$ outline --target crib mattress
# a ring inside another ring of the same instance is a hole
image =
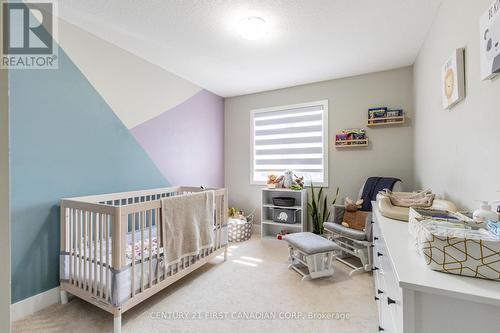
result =
[[[87,259],[80,267],[77,271],[88,284],[97,285],[98,290],[102,288],[106,288],[107,292],[111,294],[111,304],[118,306],[122,304],[131,297],[132,287],[132,274],[134,277],[134,287],[137,292],[141,290],[141,283],[145,289],[149,284],[149,276],[153,281],[158,277],[163,278],[166,271],[167,276],[177,271],[180,266],[193,264],[197,260],[196,256],[187,256],[183,258],[180,264],[173,264],[165,269],[163,258],[164,258],[163,247],[158,248],[157,243],[156,226],[153,226],[151,232],[151,250],[152,256],[150,256],[149,247],[145,245],[149,243],[149,228],[144,233],[144,250],[140,247],[141,235],[140,231],[135,233],[135,244],[132,244],[132,233],[128,233],[126,239],[126,267],[120,271],[116,271],[106,264],[106,257],[111,258],[112,250],[111,238],[107,247],[106,240],[97,243],[97,249],[93,246],[86,246],[84,252],[88,254],[91,253],[91,259]],[[74,264],[70,262],[70,258],[69,253],[60,253],[60,281],[68,281],[70,274],[70,267],[74,270]],[[222,246],[228,244],[228,240],[227,225],[223,225],[221,232],[222,236],[221,243]],[[101,275],[100,269],[101,265],[100,255],[101,247],[103,248],[103,255],[102,262],[106,266]],[[94,272],[95,268],[94,254],[97,250],[97,272]],[[202,254],[208,255],[213,252],[207,248]],[[108,248],[108,256],[104,255]],[[144,251],[144,261],[141,260]],[[143,271],[143,281],[140,280]],[[106,275],[108,279],[106,284]]]

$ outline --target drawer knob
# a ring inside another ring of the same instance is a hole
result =
[[[372,244],[371,243],[370,248],[374,248],[375,246],[376,245]]]
[[[375,296],[374,299],[376,301],[380,300],[379,299],[379,297]]]
[[[379,238],[378,237],[374,237],[374,239],[376,242]]]
[[[382,327],[381,327],[379,326],[378,330],[380,331],[378,332],[385,331]]]
[[[383,294],[384,292],[382,290],[378,289],[377,290],[377,294]]]
[[[379,268],[375,266],[375,267],[372,268],[372,272],[373,271],[379,270]]]
[[[394,304],[397,302],[389,297],[387,299],[387,304],[389,305]]]
[[[377,256],[379,257],[384,255],[383,254],[379,252],[377,252]]]
[[[372,221],[369,223],[373,224],[376,222]]]

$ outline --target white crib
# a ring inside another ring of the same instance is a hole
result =
[[[114,332],[121,332],[121,314],[203,265],[217,256],[222,255],[227,259],[227,226],[225,217],[227,213],[227,189],[206,189],[214,191],[215,197],[214,226],[215,239],[214,246],[195,255],[186,256],[178,263],[167,267],[163,261],[163,246],[172,235],[166,235],[161,230],[161,198],[203,191],[205,189],[190,187],[172,187],[158,189],[61,199],[61,238],[60,271],[61,302],[66,304],[68,292],[109,312],[114,315]]]

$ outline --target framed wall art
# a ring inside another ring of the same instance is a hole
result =
[[[483,15],[480,20],[481,42],[481,76],[483,80],[491,79],[500,74],[500,0],[495,0]]]
[[[443,108],[448,110],[465,98],[465,80],[464,59],[465,49],[461,48],[454,51],[450,58],[443,64],[441,76],[442,78],[442,94]]]

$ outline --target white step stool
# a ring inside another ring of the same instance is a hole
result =
[[[289,243],[289,255],[290,263],[289,268],[291,268],[303,276],[303,279],[314,279],[333,275],[333,263],[336,256],[334,252],[336,248],[335,244],[331,241],[318,235],[308,232],[301,232],[287,235],[282,239]]]

